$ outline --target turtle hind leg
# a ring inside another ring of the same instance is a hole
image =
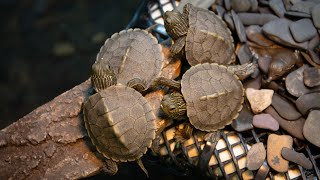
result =
[[[183,36],[179,38],[173,41],[175,42],[173,43],[170,48],[171,56],[176,57],[185,57],[185,52],[184,48],[186,43],[186,36]]]
[[[136,161],[139,166],[144,172],[146,175],[148,179],[149,177],[148,172],[144,166],[142,161],[140,157],[137,161],[136,159]]]
[[[118,171],[118,167],[116,162],[110,159],[106,159],[103,164],[102,170],[105,174],[110,175],[115,175]]]

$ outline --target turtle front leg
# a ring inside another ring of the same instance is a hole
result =
[[[227,67],[228,70],[232,72],[238,76],[240,80],[244,80],[245,79],[255,72],[258,68],[257,63],[246,63],[242,65],[231,65]]]
[[[159,77],[157,78],[156,78],[153,82],[151,86],[153,87],[151,88],[157,89],[155,88],[162,85],[163,86],[165,86],[171,88],[175,90],[180,91],[181,89],[181,83],[178,81],[170,79],[163,77]]]
[[[183,36],[179,38],[180,39],[175,40],[171,47],[170,48],[171,56],[174,56],[185,57],[185,48],[186,40],[186,36]]]
[[[136,90],[142,94],[148,89],[145,81],[144,81],[139,78],[135,78],[131,79],[131,80],[127,82],[127,86],[132,88]]]
[[[176,130],[174,138],[178,141],[177,142],[183,143],[185,141],[191,138],[192,137],[193,129],[194,129],[192,125],[189,123],[184,123],[182,128],[178,127],[178,129]]]

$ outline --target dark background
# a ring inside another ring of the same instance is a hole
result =
[[[124,29],[131,19],[141,0],[115,0],[117,1],[106,0],[0,0],[0,17],[1,23],[0,44],[0,101],[0,129],[2,129],[30,112],[34,109],[51,100],[55,97],[86,80],[90,74],[91,66],[95,59],[96,55],[106,39],[114,33]]]
[[[140,0],[63,0],[0,0],[0,17],[1,23],[0,42],[0,101],[0,129],[4,128],[43,104],[51,100],[55,97],[88,79],[90,75],[91,67],[95,60],[96,56],[105,40],[114,33],[125,29],[141,2]],[[150,179],[175,179],[182,176],[172,175],[176,173],[169,167],[167,168],[156,159],[146,156],[143,160],[145,167],[149,171]],[[106,176],[102,174],[88,178],[89,180],[102,179],[109,179],[130,178],[147,179],[145,175],[135,162],[124,163],[119,166],[119,172],[114,176]],[[183,177],[185,180],[193,177]]]

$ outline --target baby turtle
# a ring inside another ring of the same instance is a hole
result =
[[[94,82],[93,85],[97,92],[97,93],[89,97],[87,101],[84,104],[83,108],[85,127],[92,142],[96,148],[104,157],[108,159],[108,163],[112,162],[118,162],[137,161],[140,166],[144,171],[148,175],[140,159],[151,146],[153,139],[155,138],[156,128],[155,116],[150,105],[144,97],[139,92],[132,88],[121,84],[117,84],[116,78],[111,67],[108,66],[104,63],[98,62],[93,65],[91,79],[95,82],[99,82],[103,88],[96,88]]]
[[[114,72],[118,81],[118,83],[125,84],[132,79],[139,79],[148,87],[155,77],[158,77],[163,66],[163,58],[162,49],[156,38],[150,33],[148,31],[153,28],[152,26],[146,30],[137,28],[120,31],[119,33],[114,33],[111,37],[107,39],[105,43],[101,48],[98,54],[96,59],[96,63],[98,62],[105,66],[110,65]]]
[[[158,78],[156,83],[166,85],[179,91],[181,90],[181,94],[177,91],[164,96],[161,103],[162,110],[170,117],[176,119],[180,119],[187,115],[191,124],[197,129],[204,131],[211,132],[221,129],[228,125],[238,116],[244,101],[244,88],[238,76],[242,79],[253,73],[256,67],[252,63],[248,64],[231,66],[218,65],[217,63],[204,63],[193,66],[184,73],[180,82],[163,78]]]
[[[174,42],[174,43],[171,47],[171,53],[174,55],[184,55],[191,66],[201,63],[210,62],[208,63],[229,64],[235,60],[233,39],[230,31],[224,21],[211,10],[196,7],[189,3],[184,6],[183,13],[178,12],[177,10],[167,11],[164,15],[164,24],[167,32]]]

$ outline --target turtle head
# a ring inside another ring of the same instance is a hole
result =
[[[283,61],[273,61],[270,65],[269,69],[269,73],[268,77],[267,82],[272,82],[270,81],[275,80],[282,76],[285,72],[285,68],[284,70],[285,65]]]
[[[173,92],[164,96],[161,102],[161,108],[166,115],[171,118],[175,119],[179,119],[183,117],[186,113],[186,104],[183,98],[182,94],[181,94],[177,92]]]
[[[171,10],[173,11],[166,11],[163,18],[164,18],[164,25],[167,32],[170,37],[174,40],[178,39],[178,38],[187,34],[188,28],[188,19],[186,14],[183,14],[176,10]]]
[[[92,65],[92,70],[91,79],[93,87],[97,93],[98,92],[101,90],[105,89],[110,86],[118,84],[117,83],[117,79],[115,74],[112,68],[106,63],[97,62]]]

